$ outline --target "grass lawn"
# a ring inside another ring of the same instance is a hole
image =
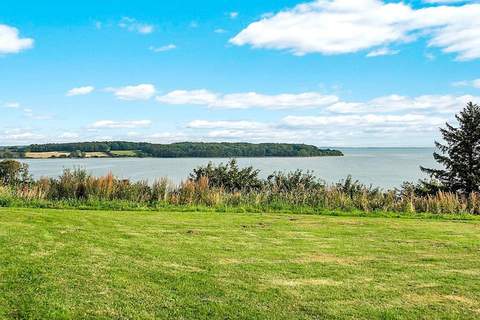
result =
[[[442,319],[480,319],[480,222],[379,218],[243,214],[125,212],[24,209],[0,209],[0,318],[11,319],[159,319]]]

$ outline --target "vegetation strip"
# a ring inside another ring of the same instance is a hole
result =
[[[211,164],[194,169],[186,181],[177,186],[172,185],[165,177],[150,184],[146,181],[133,182],[125,179],[119,179],[110,174],[103,177],[94,177],[84,170],[66,170],[59,178],[43,178],[39,180],[32,180],[28,172],[28,166],[12,160],[0,161],[0,206],[8,207],[73,208],[124,210],[139,209],[153,210],[172,207],[205,207],[215,211],[286,212],[299,212],[317,214],[328,212],[362,212],[382,215],[386,212],[408,215],[420,213],[422,216],[435,214],[448,216],[457,215],[461,218],[467,215],[478,215],[480,211],[480,197],[478,193],[472,193],[466,196],[455,193],[440,191],[430,194],[425,192],[422,185],[405,184],[402,189],[385,191],[364,185],[350,178],[333,185],[327,185],[309,172],[298,171],[285,173],[277,172],[265,179],[259,178],[259,171],[251,167],[239,168],[235,159],[226,164],[215,165]]]
[[[227,158],[236,157],[304,157],[335,156],[343,156],[341,151],[330,149],[321,149],[315,146],[303,144],[269,143],[254,144],[250,143],[211,143],[189,142],[166,144],[161,144],[143,143],[119,141],[106,141],[104,142],[91,142],[30,145],[29,146],[11,147],[0,147],[0,158],[68,158],[103,157],[148,157],[171,158],[194,157],[206,158],[223,157]]]

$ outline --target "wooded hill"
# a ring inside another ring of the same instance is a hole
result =
[[[193,157],[224,157],[228,158],[237,157],[307,157],[330,156],[343,156],[341,151],[330,149],[321,149],[313,145],[299,144],[269,143],[254,144],[250,143],[213,143],[187,142],[167,144],[157,144],[138,142],[112,141],[106,142],[90,142],[47,144],[35,144],[27,146],[13,147],[6,147],[0,148],[0,157],[15,157],[22,158],[29,153],[54,152],[63,152],[70,153],[70,157],[82,157],[85,153],[98,152],[102,152],[112,157],[149,157],[170,158]]]

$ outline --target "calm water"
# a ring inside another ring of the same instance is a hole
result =
[[[397,187],[404,181],[415,181],[425,176],[419,171],[419,166],[435,166],[432,156],[433,149],[427,148],[348,148],[343,150],[345,157],[293,158],[242,158],[237,161],[242,166],[251,165],[261,170],[262,176],[266,176],[274,171],[279,170],[289,171],[298,169],[311,170],[319,177],[328,182],[336,182],[350,175],[364,183],[385,188]],[[30,165],[30,169],[35,178],[43,176],[54,177],[60,175],[64,168],[72,168],[79,167],[84,168],[95,175],[103,175],[111,171],[115,176],[137,180],[147,179],[151,181],[157,177],[169,177],[173,182],[177,183],[186,178],[193,168],[211,161],[215,163],[228,161],[228,159],[207,159],[189,158],[185,159],[133,158],[107,159],[63,159],[21,160]]]

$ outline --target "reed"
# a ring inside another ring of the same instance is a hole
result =
[[[265,180],[260,180],[250,174],[245,177],[249,180],[249,188],[240,188],[242,179],[235,176],[234,188],[231,183],[224,187],[223,183],[232,174],[227,170],[221,171],[221,177],[212,180],[210,176],[197,176],[190,178],[175,186],[166,178],[156,179],[151,185],[146,181],[133,182],[126,179],[119,179],[111,173],[104,176],[95,177],[80,169],[65,170],[59,178],[43,178],[36,181],[30,180],[22,184],[0,186],[0,206],[16,206],[100,208],[111,209],[156,208],[163,206],[178,206],[187,207],[196,206],[219,209],[238,208],[239,210],[266,211],[274,210],[281,211],[320,212],[327,210],[335,211],[392,212],[413,214],[418,213],[441,214],[480,214],[480,194],[474,193],[466,196],[440,191],[433,194],[418,194],[412,184],[406,184],[402,189],[385,191],[361,184],[350,177],[336,184],[329,185],[315,178],[312,174],[299,171],[288,173],[276,173]]]

